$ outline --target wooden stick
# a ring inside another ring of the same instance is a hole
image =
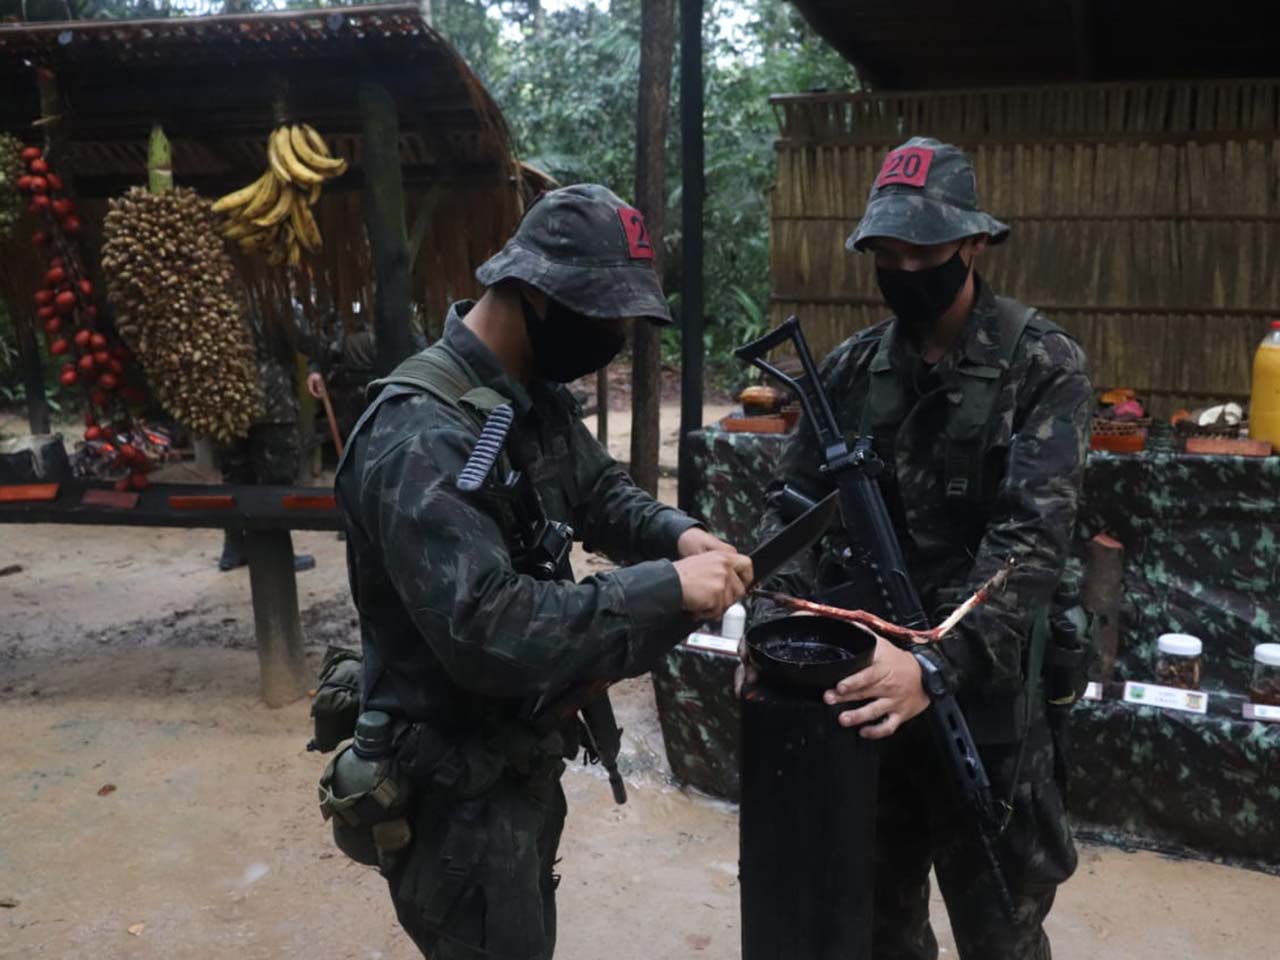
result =
[[[810,601],[771,591],[756,591],[758,596],[790,609],[813,613],[849,622],[889,639],[914,644],[938,643],[974,609],[988,600],[991,595],[1004,587],[1013,565],[1009,565],[997,572],[938,626],[928,630],[919,630],[903,627],[864,610],[850,610]]]
[[[323,404],[338,458],[341,459],[343,452],[343,444],[336,420],[335,415],[326,386],[321,379],[320,398]]]

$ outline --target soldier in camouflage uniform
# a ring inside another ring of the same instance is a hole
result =
[[[348,530],[350,581],[361,624],[364,658],[363,705],[412,724],[396,756],[399,769],[418,792],[410,845],[386,874],[400,922],[422,951],[436,960],[489,957],[507,960],[547,960],[555,944],[554,862],[566,809],[559,776],[578,748],[578,728],[533,729],[530,706],[576,682],[637,676],[651,668],[690,628],[682,610],[703,617],[719,614],[746,590],[751,561],[635,486],[590,434],[564,384],[605,365],[623,345],[626,317],[666,324],[671,319],[653,267],[653,252],[640,215],[603,187],[582,185],[549,192],[531,207],[508,245],[476,272],[486,291],[480,300],[452,306],[441,341],[406,362],[384,382],[351,437],[338,471],[335,488]],[[538,580],[519,568],[520,522],[500,484],[492,480],[478,493],[463,493],[455,481],[475,449],[479,425],[503,403],[513,407],[516,423],[503,448],[511,466],[529,477],[549,519],[569,523],[589,549],[635,564],[585,579]],[[442,381],[410,375],[424,366],[448,372]]]
[[[1038,312],[996,295],[973,269],[985,247],[1005,240],[1009,228],[979,209],[973,167],[961,150],[931,139],[914,138],[888,155],[848,250],[874,252],[879,286],[895,316],[844,341],[821,364],[821,378],[839,421],[850,435],[870,436],[887,469],[879,481],[911,574],[926,609],[937,616],[969,595],[1012,558],[1017,562],[1006,590],[973,613],[956,632],[923,653],[938,667],[963,708],[997,795],[1012,804],[1011,820],[995,848],[1017,908],[1013,925],[1005,919],[978,847],[951,792],[921,713],[929,707],[919,660],[881,639],[872,665],[825,694],[829,703],[865,702],[842,713],[840,722],[883,742],[877,829],[874,958],[936,958],[939,949],[929,922],[929,869],[935,868],[962,959],[1049,958],[1051,949],[1042,927],[1059,885],[1074,872],[1076,856],[1054,770],[1054,748],[1037,671],[1033,625],[1050,604],[1070,546],[1088,443],[1093,390],[1079,344]],[[786,447],[773,489],[786,482],[816,497],[828,490],[813,431],[806,424]],[[833,587],[850,576],[833,552],[819,549],[783,576],[781,586],[801,595]],[[764,520],[766,534],[781,522],[772,511]]]
[[[293,485],[297,483],[302,457],[298,426],[299,411],[291,361],[294,351],[283,332],[273,326],[269,328],[261,318],[252,317],[250,324],[253,334],[259,384],[264,401],[261,415],[254,420],[247,436],[217,447],[217,456],[224,482],[239,484]],[[243,532],[227,529],[218,569],[227,571],[247,564]],[[295,570],[302,571],[315,567],[314,556],[303,554],[295,556]]]

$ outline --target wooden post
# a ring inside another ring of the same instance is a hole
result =
[[[682,350],[681,409],[678,488],[678,505],[687,512],[693,510],[694,480],[687,451],[688,434],[702,427],[703,405],[704,318],[703,313],[703,208],[705,191],[702,45],[703,0],[680,0],[681,54],[682,212],[682,251],[680,315]]]
[[[1101,658],[1094,679],[1104,683],[1112,679],[1118,649],[1121,596],[1123,592],[1123,568],[1124,548],[1119,542],[1104,534],[1098,534],[1088,542],[1086,550],[1086,564],[1082,601],[1084,608],[1095,616],[1095,627],[1100,638]]]
[[[645,217],[655,254],[654,269],[662,276],[665,205],[665,152],[669,113],[671,70],[674,47],[674,0],[642,0],[640,78],[637,108],[636,204]],[[661,340],[659,328],[643,320],[635,325],[632,356],[632,427],[630,453],[630,473],[636,484],[654,496],[657,492],[660,442]]]
[[[245,533],[245,548],[249,569],[262,694],[269,707],[281,707],[301,697],[306,691],[308,682],[298,604],[292,540],[289,530],[250,530]]]
[[[378,376],[386,376],[400,362],[414,352],[410,326],[411,282],[399,145],[399,121],[396,103],[384,84],[364,79],[359,85],[358,97],[362,119],[364,142],[363,156],[365,219],[375,274],[374,330],[376,345],[375,370]]]

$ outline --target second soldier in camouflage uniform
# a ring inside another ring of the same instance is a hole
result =
[[[252,423],[247,436],[219,446],[216,452],[224,482],[236,484],[292,485],[297,484],[302,458],[301,437],[299,431],[299,409],[294,374],[291,365],[294,351],[282,329],[255,315],[249,319],[253,335],[258,382],[264,400],[261,414]],[[243,532],[227,529],[218,569],[227,571],[246,564]],[[312,555],[295,555],[295,570],[306,570],[316,566]]]
[[[584,185],[553,191],[531,206],[513,239],[476,273],[487,289],[481,300],[453,305],[441,341],[407,362],[384,383],[350,439],[335,485],[347,527],[350,581],[361,624],[364,657],[363,706],[412,724],[396,760],[419,795],[410,847],[387,873],[399,920],[421,950],[436,960],[489,957],[511,960],[547,960],[555,942],[554,862],[566,809],[559,778],[578,745],[573,725],[546,732],[529,725],[530,705],[581,680],[615,679],[644,673],[681,638],[682,609],[699,616],[717,615],[744,593],[751,563],[677,511],[638,489],[588,432],[564,384],[604,366],[622,347],[626,318],[670,323],[641,216],[601,186]],[[549,519],[570,524],[588,548],[636,564],[582,580],[539,580],[518,568],[520,526],[501,482],[467,494],[456,483],[476,444],[479,422],[502,404],[513,408],[516,423],[503,448],[511,466],[529,478]],[[415,385],[410,370],[437,370]]]
[[[935,868],[962,959],[1049,958],[1051,949],[1041,926],[1060,884],[1074,872],[1076,856],[1054,772],[1054,747],[1030,649],[1033,624],[1049,605],[1069,551],[1088,443],[1092,393],[1084,355],[1074,340],[1038,313],[994,294],[973,268],[986,246],[1006,239],[1008,227],[979,210],[972,164],[958,148],[918,137],[890,153],[871,191],[868,207],[847,247],[874,252],[880,289],[896,316],[845,341],[824,360],[820,377],[847,435],[869,435],[887,468],[880,482],[911,576],[927,610],[934,614],[964,599],[1012,558],[1017,562],[1007,589],[971,615],[955,633],[928,650],[965,712],[997,796],[1012,803],[1011,819],[995,847],[1017,909],[1010,925],[928,734],[920,665],[911,654],[881,640],[873,664],[826,695],[831,702],[869,701],[840,719],[866,736],[884,738],[877,827],[874,958],[934,959],[939,951],[929,920],[929,870]],[[787,448],[775,476],[815,496],[828,490],[812,430],[804,426]],[[819,550],[782,582],[798,595],[819,593],[849,578],[833,552]]]

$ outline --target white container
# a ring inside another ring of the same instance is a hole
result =
[[[1254,664],[1249,694],[1251,703],[1270,706],[1280,706],[1280,642],[1255,645],[1253,656]]]
[[[735,640],[740,640],[745,633],[746,613],[745,607],[739,603],[734,603],[724,612],[721,623],[720,636],[726,639]]]
[[[1195,690],[1199,688],[1203,645],[1200,639],[1187,634],[1164,634],[1157,639],[1156,683],[1164,686]]]

